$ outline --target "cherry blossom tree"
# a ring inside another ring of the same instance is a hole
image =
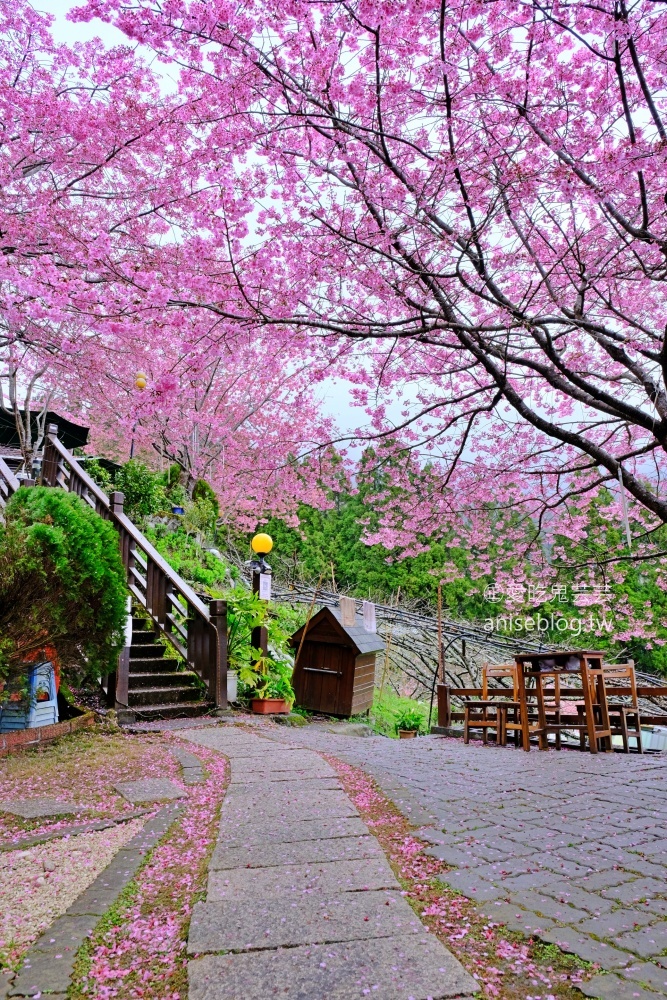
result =
[[[664,279],[667,239],[665,195],[666,101],[664,83],[667,12],[661,3],[489,0],[307,2],[303,0],[193,3],[188,0],[90,0],[78,17],[103,16],[180,69],[180,93],[200,114],[198,178],[233,166],[237,181],[213,220],[198,206],[209,259],[193,294],[171,294],[171,304],[262,327],[267,344],[285,342],[298,330],[308,331],[314,353],[333,351],[357,384],[357,401],[372,412],[372,436],[406,486],[420,482],[412,504],[401,509],[398,528],[411,536],[439,522],[460,523],[462,510],[479,530],[487,507],[526,510],[538,529],[558,518],[577,534],[580,505],[608,484],[617,499],[612,514],[621,518],[623,490],[633,502],[641,536],[667,520],[663,482],[667,419]],[[210,278],[221,270],[232,277],[240,294],[225,303]],[[392,418],[386,402],[404,393],[403,418]],[[424,457],[435,460],[423,479]]]
[[[91,423],[93,443],[103,440],[124,460],[133,438],[145,453],[180,463],[190,480],[205,475],[218,486],[225,511],[256,520],[272,512],[289,514],[299,500],[316,496],[322,465],[300,461],[304,451],[332,432],[318,414],[309,380],[297,378],[304,361],[299,337],[268,355],[258,339],[258,324],[235,324],[175,308],[170,300],[197,297],[203,279],[231,304],[241,298],[232,271],[219,273],[218,260],[207,255],[204,226],[218,211],[225,183],[199,169],[204,137],[197,102],[178,92],[142,60],[134,45],[107,51],[99,41],[67,46],[53,43],[49,19],[21,0],[0,9],[0,107],[5,125],[0,153],[0,243],[3,263],[0,284],[0,400],[17,417],[38,395],[69,415]],[[136,372],[149,375],[145,393],[135,390]],[[23,453],[28,467],[36,443],[26,439]],[[240,216],[248,215],[249,205],[242,200]],[[226,223],[234,216],[227,205]]]

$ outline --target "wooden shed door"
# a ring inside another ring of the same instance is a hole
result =
[[[317,642],[305,642],[303,652],[303,697],[301,703],[307,709],[328,714],[339,714],[345,710],[341,703],[341,698],[343,691],[344,662],[350,657],[350,651],[344,647]]]

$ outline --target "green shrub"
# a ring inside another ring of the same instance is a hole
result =
[[[206,499],[198,499],[191,503],[186,503],[185,512],[181,523],[186,533],[195,535],[197,541],[201,546],[206,539],[214,538],[216,522],[216,516],[214,508],[210,501]]]
[[[212,487],[203,479],[198,479],[194,485],[192,493],[192,498],[194,502],[203,501],[209,504],[212,509],[214,518],[217,519],[219,515],[219,502],[216,494]]]
[[[194,538],[189,537],[183,527],[173,531],[163,525],[156,525],[145,530],[146,537],[177,572],[198,589],[204,589],[217,592],[211,596],[219,596],[218,591],[222,590],[228,585],[228,576],[237,577],[238,573],[235,567],[229,567],[225,561],[202,548]]]
[[[0,528],[0,678],[20,677],[25,656],[50,644],[56,648],[65,674],[75,681],[97,677],[111,669],[123,644],[127,590],[116,530],[77,496],[58,489],[34,487],[20,489],[7,504],[4,527]]]
[[[154,473],[143,463],[135,459],[131,459],[117,471],[114,477],[114,488],[122,492],[125,498],[124,509],[127,515],[133,519],[158,514],[165,511],[170,505],[160,476]]]

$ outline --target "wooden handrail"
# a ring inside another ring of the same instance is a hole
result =
[[[1,457],[0,459],[0,519],[2,518],[4,509],[9,499],[20,487],[20,482]]]
[[[221,710],[227,707],[226,684],[227,662],[226,605],[224,601],[212,601],[209,607],[165,560],[123,510],[124,496],[116,491],[109,497],[80,465],[58,438],[57,425],[48,426],[41,479],[45,485],[62,488],[77,494],[104,518],[110,520],[119,533],[120,548],[130,592],[177,651],[208,686],[209,699]],[[127,686],[128,659],[120,657],[115,688],[121,697]]]

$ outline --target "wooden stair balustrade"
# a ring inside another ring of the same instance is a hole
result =
[[[150,627],[146,632],[135,617],[133,625],[133,643],[121,653],[109,696],[118,709],[126,709],[144,717],[164,717],[182,712],[186,704],[196,714],[205,708],[227,709],[227,614],[225,601],[213,600],[207,605],[156,550],[123,510],[123,493],[115,492],[109,497],[94,481],[59,440],[57,424],[49,424],[47,433],[42,470],[42,485],[61,488],[78,495],[103,518],[111,521],[118,532],[121,555],[127,576],[128,587],[133,599],[148,615]],[[0,519],[8,498],[22,485],[0,458]],[[175,670],[176,661],[162,656],[154,640],[159,631],[188,665],[185,671]],[[206,686],[205,700],[200,695],[201,686],[193,684],[193,673]],[[136,637],[148,637],[148,642],[134,642]],[[141,661],[139,665],[150,669],[137,670],[135,663]],[[155,662],[162,659],[162,668]]]

